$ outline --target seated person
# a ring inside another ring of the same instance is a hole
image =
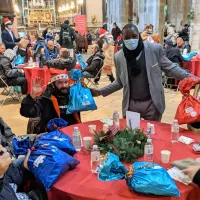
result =
[[[7,49],[4,54],[4,56],[8,57],[10,60],[12,67],[13,68],[17,68],[17,66],[15,66],[15,59],[17,55],[16,55],[15,51],[11,49]]]
[[[52,76],[51,80],[51,84],[48,85],[44,93],[40,96],[38,96],[43,90],[42,84],[42,80],[38,77],[33,84],[32,90],[31,94],[28,94],[23,100],[21,104],[20,113],[21,115],[25,117],[32,118],[40,117],[39,126],[39,132],[36,134],[42,133],[47,131],[47,124],[49,120],[60,117],[67,121],[69,126],[70,125],[75,124],[80,122],[80,115],[79,113],[71,114],[66,114],[66,110],[69,102],[69,92],[68,77],[67,72],[66,70],[62,70],[50,69],[51,76]]]
[[[102,67],[103,66],[104,58],[105,58],[102,52],[99,48],[98,44],[93,44],[91,50],[92,48],[92,51],[93,55],[86,61],[87,67],[83,69],[82,68],[83,73],[83,77],[88,78],[95,78],[97,74]],[[94,81],[97,82],[97,80]]]
[[[2,79],[6,82],[8,86],[21,86],[22,92],[22,94],[26,94],[27,92],[27,81],[25,77],[20,77],[24,74],[19,71],[21,70],[16,69],[12,69],[12,65],[10,59],[8,57],[4,56],[5,50],[5,45],[2,43],[0,43],[0,75]],[[0,82],[1,86],[5,86],[1,80]]]
[[[166,56],[171,62],[176,63],[181,67],[182,67],[183,58],[182,57],[180,50],[177,48],[173,47],[173,42],[171,40],[167,40],[165,43],[165,46],[164,51],[166,55]]]
[[[42,48],[41,51],[41,58],[40,56],[42,63],[43,61],[43,65],[45,65],[49,68],[54,68],[63,70],[66,69],[69,71],[75,67],[76,65],[76,60],[74,58],[70,57],[70,53],[69,53],[68,49],[64,48],[61,48],[59,55],[60,58],[56,60],[48,60],[45,56],[44,52],[44,48]]]
[[[22,38],[18,45],[18,48],[16,54],[18,55],[22,55],[20,56],[24,59],[24,63],[27,63],[28,61],[28,52],[27,47],[29,44],[29,40],[27,40],[23,38]]]
[[[47,195],[45,190],[42,185],[41,188],[37,188],[28,193],[28,194],[24,193],[24,186],[26,186],[30,180],[35,180],[35,179],[32,173],[28,170],[28,166],[27,161],[28,163],[28,157],[30,154],[30,149],[27,156],[23,162],[23,160],[17,165],[11,164],[11,158],[7,150],[0,145],[0,150],[2,153],[2,155],[0,155],[0,200],[23,200],[21,199],[28,200],[28,199],[35,200],[48,200]]]
[[[54,42],[51,40],[49,40],[47,44],[47,48],[50,59],[56,59],[58,57],[59,53],[59,51],[57,47],[55,45],[54,47]]]
[[[177,49],[178,47],[181,51],[181,55],[183,53],[184,49],[187,49],[187,53],[190,53],[191,52],[191,48],[190,45],[185,42],[184,41],[181,37],[178,37],[177,40]]]

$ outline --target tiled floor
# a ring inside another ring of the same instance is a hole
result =
[[[98,108],[96,111],[82,112],[82,121],[88,121],[101,119],[107,117],[111,117],[113,113],[113,111],[117,110],[121,112],[122,94],[122,90],[119,91],[107,97],[101,97],[95,98]],[[24,118],[25,117],[20,116],[19,112],[20,104],[19,102],[15,100],[9,99],[5,104],[4,106],[0,106],[0,115],[11,128],[12,128],[13,132],[19,135],[25,134],[26,132],[27,123],[28,119]],[[175,92],[171,90],[167,89],[165,90],[166,104],[166,109],[162,119],[162,122],[171,123],[175,115],[176,110],[178,105],[181,100],[182,96],[179,92]],[[110,83],[106,76],[102,76],[99,87],[102,87]],[[1,100],[3,96],[1,94],[0,96],[0,100]]]

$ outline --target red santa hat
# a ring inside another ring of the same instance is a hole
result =
[[[54,68],[50,68],[49,70],[51,77],[51,83],[55,82],[55,81],[64,79],[68,80],[69,78],[67,74],[67,70],[66,69],[64,70],[59,70]]]
[[[12,23],[10,19],[6,17],[5,19],[4,17],[4,23],[5,25],[9,24],[13,24]]]
[[[106,35],[108,33],[105,29],[101,28],[99,31],[99,36],[102,37]]]

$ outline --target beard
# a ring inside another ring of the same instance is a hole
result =
[[[57,96],[64,96],[69,93],[69,87],[63,87],[59,89],[56,87],[55,83],[53,83],[54,87],[52,88],[54,88],[54,92],[56,95]]]

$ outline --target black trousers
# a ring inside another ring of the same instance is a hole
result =
[[[21,86],[22,92],[22,94],[27,94],[27,88],[28,86],[27,81],[25,77],[19,77],[15,78],[8,78],[6,81],[6,82],[8,85],[9,86]]]

